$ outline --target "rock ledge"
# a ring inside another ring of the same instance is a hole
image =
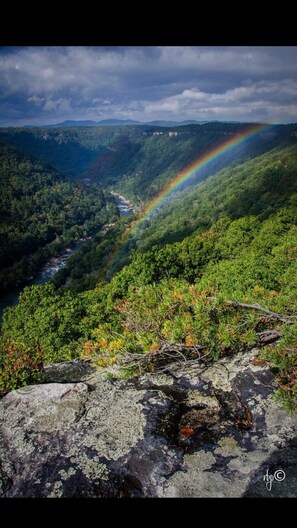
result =
[[[240,497],[244,496],[297,497],[297,429],[296,416],[288,415],[273,399],[273,376],[267,368],[253,364],[257,350],[222,359],[213,365],[182,370],[177,376],[151,374],[125,382],[116,380],[106,380],[88,363],[81,360],[49,366],[45,369],[43,384],[25,387],[8,394],[0,403],[0,496],[5,497]],[[279,469],[286,475],[282,480],[274,479],[270,491],[263,480],[267,471],[274,476]]]

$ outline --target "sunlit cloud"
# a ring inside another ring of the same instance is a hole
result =
[[[297,47],[71,47],[26,47],[0,49],[0,125],[42,124],[60,122],[66,119],[90,119],[127,118],[143,121],[160,119],[177,120],[206,120],[219,119],[224,120],[288,122],[297,120]]]

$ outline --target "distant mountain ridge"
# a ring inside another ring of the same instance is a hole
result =
[[[134,120],[128,119],[106,119],[98,121],[88,120],[66,120],[60,123],[53,124],[37,125],[26,125],[22,128],[44,128],[67,127],[85,127],[106,126],[129,125],[147,125],[165,127],[179,126],[191,124],[203,124],[208,121],[187,120],[183,121],[166,121],[158,120],[147,122],[142,122]]]

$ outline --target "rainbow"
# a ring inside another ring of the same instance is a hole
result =
[[[138,222],[137,229],[143,223],[159,208],[185,183],[192,177],[197,174],[198,171],[205,167],[211,162],[224,154],[228,151],[258,134],[271,126],[271,125],[264,124],[266,125],[258,124],[248,128],[202,155],[188,166],[164,187],[164,188],[147,206],[143,212],[141,218]]]
[[[180,187],[193,177],[200,170],[205,167],[211,162],[237,146],[259,134],[265,130],[271,128],[272,125],[262,124],[254,124],[220,144],[205,153],[189,165],[166,185],[160,193],[155,197],[150,202],[143,211],[139,219],[134,222],[130,229],[129,239],[122,250],[117,255],[117,261],[119,260],[131,238],[136,236],[143,227],[146,222],[180,189]]]

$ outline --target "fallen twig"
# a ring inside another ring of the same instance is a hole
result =
[[[259,340],[258,344],[265,345],[273,342],[280,338],[282,334],[281,333],[280,331],[276,330],[267,330],[257,333],[258,338],[259,336]]]

